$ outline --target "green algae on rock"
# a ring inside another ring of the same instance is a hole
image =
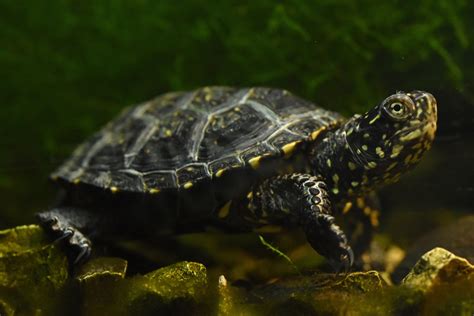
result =
[[[445,283],[454,283],[460,280],[470,279],[474,280],[474,265],[470,264],[466,259],[457,256],[443,248],[437,247],[423,255],[410,272],[402,281],[403,285],[421,292],[427,292],[437,285]]]
[[[410,270],[416,263],[422,255],[436,247],[441,247],[455,254],[460,257],[464,258],[474,264],[474,232],[472,228],[474,225],[474,215],[469,215],[460,218],[449,225],[442,226],[424,235],[416,241],[413,244],[407,252],[407,255],[393,273],[392,278],[396,283],[400,283],[403,278],[407,275]]]
[[[128,264],[126,260],[120,258],[108,257],[98,257],[100,258],[93,259],[89,261],[82,266],[80,271],[76,278],[79,282],[86,282],[91,281],[97,279],[122,279],[125,277]]]
[[[419,313],[425,315],[474,315],[474,266],[464,258],[457,256],[443,248],[438,247],[424,254],[406,277],[402,281],[402,287],[412,292],[410,299],[413,305],[419,305]]]
[[[260,299],[261,303],[260,309],[264,310],[273,314],[281,314],[288,310],[295,309],[307,314],[310,313],[336,314],[342,311],[359,311],[361,314],[369,312],[383,314],[389,310],[390,306],[390,300],[386,300],[382,302],[381,298],[387,285],[377,271],[369,271],[367,272],[356,272],[343,276],[335,277],[335,274],[328,274],[318,273],[311,276],[303,276],[293,277],[271,283],[252,291],[251,295]],[[377,300],[378,304],[371,304]]]
[[[180,262],[173,265],[161,268],[147,274],[125,278],[126,270],[126,261],[118,258],[97,258],[86,264],[76,278],[80,285],[82,300],[82,313],[88,315],[102,315],[107,314],[120,315],[165,314],[186,310],[193,311],[203,305],[204,299],[207,294],[207,274],[206,269],[202,264],[191,262]]]
[[[50,243],[39,226],[35,225],[29,225],[0,231],[0,314],[5,315],[27,313],[47,314],[54,306],[53,297],[58,294],[60,289],[65,285],[68,277],[68,270],[67,259],[55,244]]]
[[[125,277],[127,266],[127,261],[119,258],[105,257],[99,257],[91,260],[84,264],[75,278],[79,283],[79,294],[82,302],[82,314],[87,315],[119,314],[121,308],[116,301],[121,292],[121,282]]]
[[[203,301],[207,293],[207,272],[205,266],[199,263],[183,261],[157,270],[149,273],[143,276],[138,276],[130,279],[129,289],[126,300],[126,309],[132,315],[153,313],[157,314],[166,312],[169,313],[176,311],[187,311],[191,314]]]

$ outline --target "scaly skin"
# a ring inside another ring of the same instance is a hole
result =
[[[436,101],[431,94],[419,90],[408,93],[399,92],[389,97],[364,115],[356,115],[336,130],[327,132],[322,140],[317,138],[316,142],[308,144],[305,155],[307,159],[309,174],[291,173],[271,177],[255,184],[249,197],[241,197],[228,203],[244,207],[246,211],[234,215],[240,216],[241,221],[257,226],[267,223],[273,223],[283,225],[298,225],[305,231],[308,240],[315,250],[329,258],[337,268],[342,267],[347,271],[353,261],[353,253],[343,231],[335,224],[333,215],[342,210],[347,203],[368,195],[372,191],[383,185],[397,181],[403,173],[412,168],[421,158],[424,152],[430,148],[436,129]],[[85,231],[97,224],[98,219],[85,220],[85,218],[102,216],[97,212],[86,213],[79,210],[59,208],[39,214],[39,220],[47,232],[67,245],[77,257],[74,262],[84,260],[91,253],[91,243]],[[223,222],[229,210],[224,208],[223,216],[216,214],[216,220]],[[240,205],[243,201],[247,201],[244,206]]]
[[[264,181],[253,190],[248,207],[258,218],[253,219],[261,222],[277,222],[286,225],[291,222],[301,227],[306,234],[308,241],[317,252],[328,258],[338,272],[342,267],[347,272],[353,262],[354,256],[344,233],[334,222],[331,204],[328,198],[327,187],[320,177],[304,174],[291,174],[279,175]]]

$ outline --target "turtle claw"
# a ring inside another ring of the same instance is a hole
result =
[[[69,258],[73,266],[87,260],[91,253],[92,246],[90,240],[78,229],[72,226],[68,220],[64,216],[53,211],[37,214],[40,224],[46,232],[46,233],[50,235],[56,244],[60,243],[65,247]]]
[[[331,264],[336,272],[336,275],[339,275],[340,272],[343,271],[344,275],[347,275],[350,271],[352,265],[354,261],[354,256],[353,252],[351,248],[347,246],[347,247],[343,248],[345,249],[342,251],[346,253],[341,254],[338,261],[334,260],[331,260]]]
[[[325,214],[321,214],[317,221],[313,222],[313,225],[306,226],[306,232],[307,238],[312,247],[320,254],[327,258],[337,274],[342,270],[346,275],[349,271],[354,261],[354,254],[343,231],[334,223],[334,219],[331,215]]]
[[[54,240],[53,243],[59,243],[64,240],[70,239],[74,234],[74,232],[72,228],[66,228],[63,232],[62,230],[62,235]]]
[[[86,260],[90,257],[91,253],[91,246],[89,243],[85,243],[81,245],[78,246],[80,247],[80,251],[73,263],[73,265],[77,265],[81,262]]]

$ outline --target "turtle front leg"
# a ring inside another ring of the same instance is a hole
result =
[[[363,253],[369,250],[373,235],[378,227],[378,216],[380,213],[380,203],[377,197],[373,192],[363,197],[358,197],[345,203],[341,209],[341,212],[345,219],[344,221],[345,225],[344,226],[356,258],[360,259]]]
[[[249,203],[248,207],[259,223],[263,222],[283,224],[289,223],[296,224],[302,228],[306,234],[307,240],[318,253],[328,258],[338,272],[342,267],[347,272],[354,261],[353,253],[344,233],[334,222],[331,205],[326,185],[320,178],[305,174],[287,174],[273,177],[264,181],[254,189],[249,198]]]
[[[90,240],[83,232],[88,231],[97,224],[96,218],[88,212],[82,209],[66,207],[57,207],[37,214],[40,225],[52,239],[65,245],[67,254],[70,262],[74,265],[76,265],[88,259],[91,253],[92,248],[92,244]]]

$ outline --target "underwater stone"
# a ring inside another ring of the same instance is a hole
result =
[[[317,273],[309,276],[296,276],[276,281],[272,283],[256,289],[251,292],[251,296],[261,299],[259,311],[264,311],[264,314],[287,314],[289,310],[296,310],[304,314],[341,314],[341,311],[352,311],[356,310],[361,314],[385,314],[390,309],[389,302],[381,302],[378,295],[387,288],[387,284],[377,271],[369,271],[367,272],[356,272],[345,275],[336,276],[333,274]],[[374,297],[377,297],[377,304],[371,304],[375,301]]]
[[[408,275],[402,280],[402,284],[407,287],[423,293],[433,290],[433,288],[439,285],[451,283],[451,284],[468,279],[474,280],[474,265],[470,264],[465,258],[459,257],[443,248],[437,247],[426,253],[421,258],[412,269]]]
[[[83,315],[104,315],[109,314],[120,315],[123,308],[116,302],[121,300],[122,293],[127,290],[122,288],[124,285],[122,281],[125,277],[127,268],[127,261],[123,259],[110,257],[99,257],[89,261],[82,266],[80,271],[75,278],[79,283],[79,288],[81,292],[82,308]]]
[[[231,315],[233,309],[232,296],[230,292],[229,286],[227,281],[224,275],[219,276],[218,285],[218,314],[221,315]]]
[[[145,275],[141,275],[125,278],[126,261],[118,258],[98,258],[89,264],[76,279],[79,283],[83,294],[82,314],[87,315],[156,315],[181,314],[186,311],[192,314],[200,305],[204,305],[204,298],[207,294],[207,276],[206,269],[202,264],[191,262],[181,262],[156,270]]]
[[[55,303],[53,298],[58,296],[59,291],[66,283],[68,276],[68,266],[66,256],[53,244],[49,242],[42,229],[36,225],[29,225],[0,231],[0,315],[21,314],[34,314],[38,315],[47,314],[54,308]]]
[[[207,294],[207,272],[205,266],[199,263],[191,262],[180,262],[175,264],[165,267],[149,273],[143,276],[138,276],[130,279],[128,294],[126,300],[126,309],[130,315],[155,314],[167,314],[177,312],[185,312],[191,314],[199,308]]]
[[[93,280],[105,280],[109,279],[113,280],[122,279],[125,277],[128,264],[126,260],[120,258],[108,257],[100,257],[89,261],[81,267],[81,270],[76,277],[77,280],[81,282],[89,282]]]
[[[472,229],[474,226],[474,215],[465,216],[446,226],[434,230],[423,236],[414,243],[412,247],[408,250],[405,258],[396,269],[392,276],[393,281],[396,283],[400,283],[423,254],[436,247],[441,247],[466,259],[473,264],[474,260],[474,230]]]

